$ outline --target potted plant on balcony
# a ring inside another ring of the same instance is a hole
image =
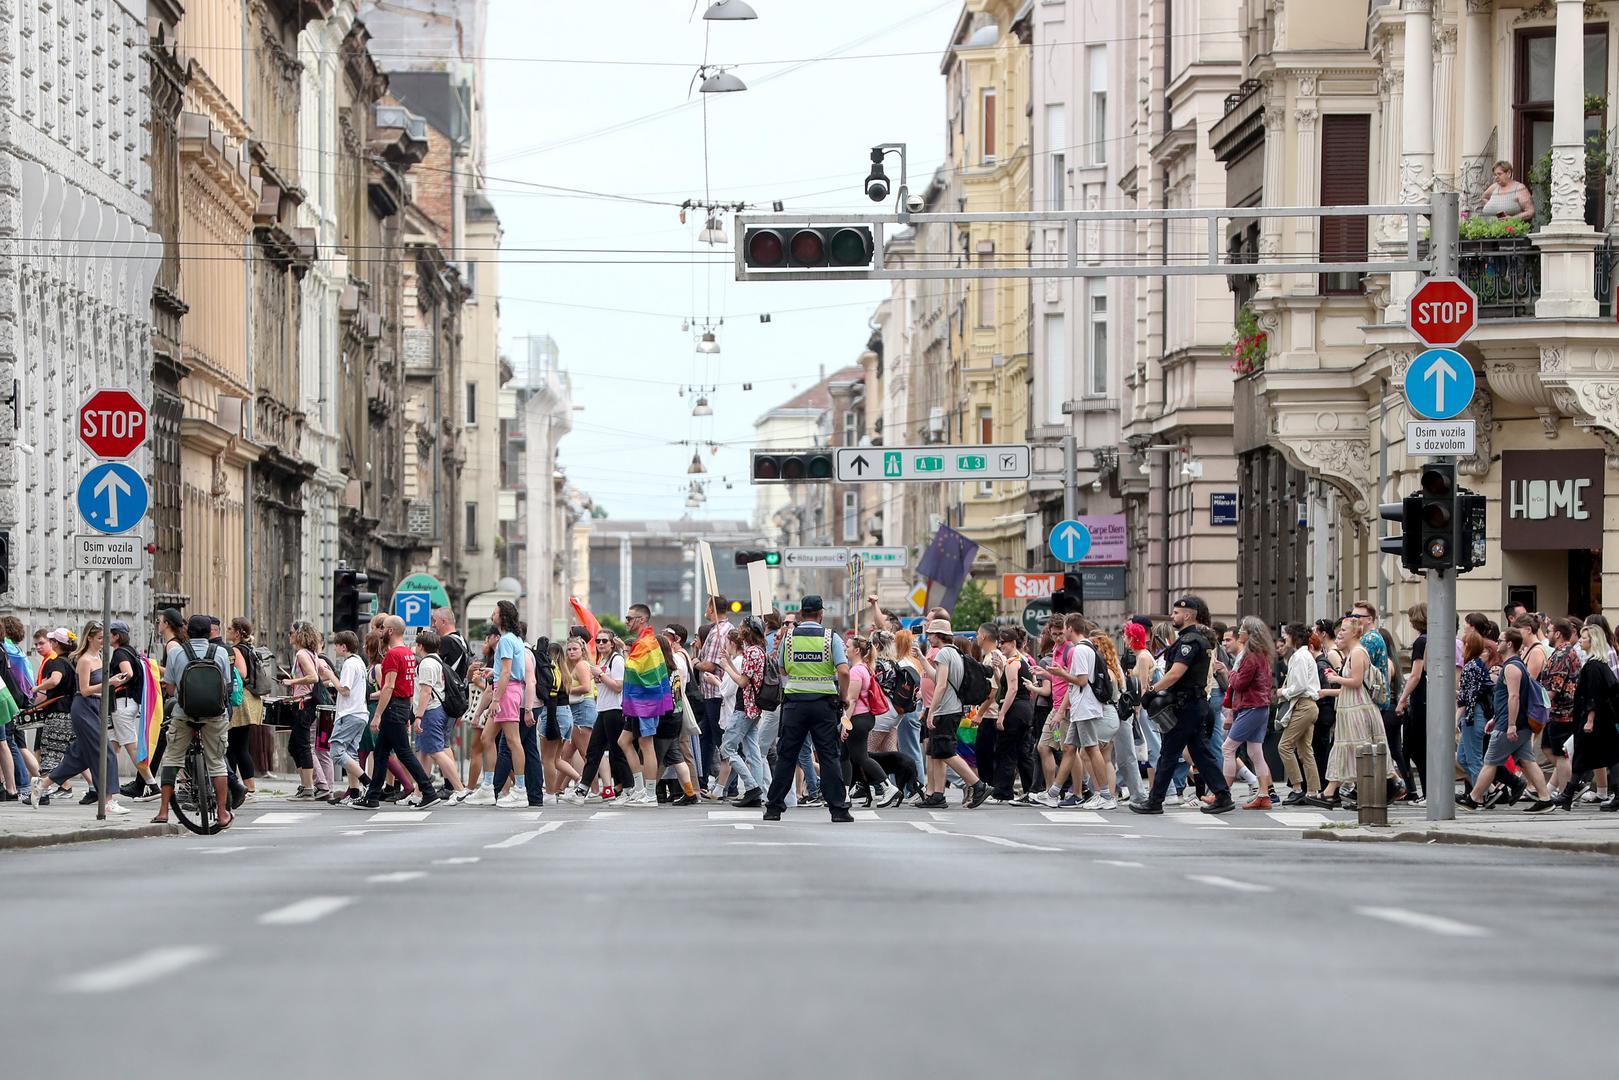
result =
[[[1268,350],[1268,336],[1260,327],[1256,314],[1250,305],[1244,304],[1238,309],[1232,337],[1223,348],[1223,355],[1230,361],[1230,368],[1240,376],[1253,375],[1264,368]]]

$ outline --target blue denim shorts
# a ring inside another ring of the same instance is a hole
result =
[[[542,738],[548,741],[565,741],[570,739],[573,726],[572,711],[569,705],[563,704],[554,707],[554,712],[544,707],[536,711],[541,714],[543,723]]]
[[[453,722],[442,708],[435,707],[425,711],[421,719],[422,729],[416,738],[416,750],[420,753],[435,753],[447,749]]]
[[[590,730],[595,726],[598,713],[597,700],[593,697],[588,697],[570,705],[572,726]]]

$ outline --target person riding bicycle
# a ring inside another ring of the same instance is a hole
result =
[[[226,709],[232,683],[230,654],[217,642],[210,639],[211,621],[207,615],[192,615],[187,624],[187,641],[170,650],[162,682],[175,688],[173,708],[169,715],[166,744],[161,763],[161,802],[153,823],[167,823],[170,804],[174,795],[176,772],[185,762],[193,731],[201,738],[207,772],[216,793],[220,830],[228,827],[235,818],[228,808],[230,804],[226,755],[228,728]],[[205,664],[217,666],[221,681],[216,684]]]

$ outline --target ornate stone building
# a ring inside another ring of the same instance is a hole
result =
[[[152,228],[148,81],[152,77],[141,55],[147,39],[146,4],[130,0],[0,0],[0,177],[0,409],[0,532],[9,540],[8,582],[0,604],[29,621],[81,623],[102,608],[98,576],[72,570],[71,536],[84,530],[73,506],[73,490],[92,460],[75,437],[74,414],[91,389],[127,386],[144,400],[151,399],[153,285],[164,252]],[[149,608],[150,590],[145,573],[116,574],[112,605],[118,613],[143,613]],[[144,446],[130,463],[149,474],[152,450]],[[154,9],[159,22],[173,12],[161,4]]]

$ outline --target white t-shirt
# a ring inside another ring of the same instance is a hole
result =
[[[351,655],[343,661],[338,677],[344,691],[337,695],[337,714],[339,718],[355,715],[363,716],[367,714],[367,695],[366,664],[358,655]]]
[[[722,670],[721,694],[722,698],[722,715],[728,718],[737,708],[737,695],[740,688],[728,671]]]
[[[414,705],[422,706],[424,711],[442,707],[444,686],[444,673],[441,660],[435,655],[423,656],[418,663],[416,674],[416,692]]]
[[[1103,709],[1088,681],[1083,687],[1070,685],[1066,698],[1070,718],[1082,720],[1102,718]],[[1088,642],[1079,642],[1072,647],[1069,662],[1069,675],[1084,676],[1088,679],[1094,675],[1097,656],[1095,648]]]
[[[598,683],[597,696],[598,710],[615,710],[622,709],[622,682],[625,670],[625,657],[621,654],[616,654],[604,670],[609,677],[620,683],[620,689],[614,690],[604,682]]]

